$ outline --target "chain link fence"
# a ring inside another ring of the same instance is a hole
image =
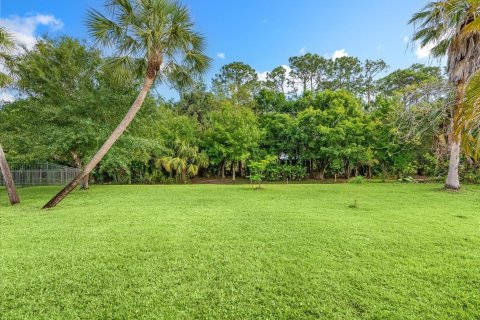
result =
[[[38,186],[61,185],[66,185],[72,181],[77,175],[81,173],[81,170],[48,162],[42,163],[27,164],[15,163],[10,164],[10,169],[16,185],[18,187]],[[0,171],[0,186],[6,184]]]

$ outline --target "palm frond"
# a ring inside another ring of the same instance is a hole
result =
[[[108,47],[113,47],[122,42],[122,35],[124,31],[122,27],[113,20],[108,18],[98,11],[94,9],[89,9],[87,12],[86,24],[89,31],[90,36],[94,38],[98,44]]]
[[[4,67],[4,71],[0,71],[0,88],[3,88],[11,84],[14,80],[11,72],[9,67],[13,61],[13,54],[17,46],[14,36],[10,33],[3,27],[0,27],[0,61]]]
[[[465,99],[463,105],[463,111],[459,118],[455,119],[460,125],[457,134],[462,134],[464,138],[463,141],[463,147],[466,154],[471,157],[477,160],[479,159],[480,143],[480,72],[478,72],[469,80],[465,95]]]
[[[3,54],[12,54],[16,48],[16,44],[15,37],[10,33],[3,27],[0,27],[0,52]]]
[[[129,56],[120,56],[116,57],[106,58],[105,70],[111,75],[114,82],[118,83],[122,83],[126,79],[130,79],[133,77],[141,77],[144,73],[145,68],[146,70],[146,63],[145,59],[138,58],[134,58]]]

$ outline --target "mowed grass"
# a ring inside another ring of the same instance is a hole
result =
[[[459,194],[440,191],[441,185],[379,184],[267,185],[261,191],[244,185],[124,186],[94,186],[89,192],[77,191],[55,209],[46,212],[39,209],[58,189],[49,187],[20,189],[22,205],[12,208],[6,205],[5,189],[0,191],[0,318],[5,319],[351,319],[480,319],[480,186],[466,186]],[[358,208],[350,208],[356,199]]]

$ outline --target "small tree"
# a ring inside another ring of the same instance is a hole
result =
[[[268,165],[277,160],[275,156],[268,156],[264,159],[259,161],[250,161],[248,165],[248,166],[250,173],[249,177],[251,181],[252,185],[254,183],[258,184],[258,189],[262,188],[261,187],[261,183],[265,178],[265,172],[267,168]]]

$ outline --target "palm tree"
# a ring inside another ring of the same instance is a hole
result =
[[[205,153],[199,152],[198,147],[193,146],[193,147],[186,144],[179,144],[175,151],[175,156],[164,157],[160,158],[156,163],[157,167],[162,167],[169,173],[175,172],[179,177],[182,183],[186,182],[187,178],[196,176],[201,168],[206,168],[208,165],[208,158]]]
[[[12,205],[20,203],[20,200],[17,193],[15,183],[9,168],[8,163],[1,144],[0,145],[0,173],[2,174],[7,190],[10,202]],[[12,54],[16,47],[16,43],[14,37],[4,28],[0,26],[0,64],[5,67],[7,63],[11,61]],[[13,79],[11,75],[6,72],[0,71],[0,88],[2,89],[12,83]]]
[[[193,30],[193,24],[188,9],[174,0],[108,0],[106,6],[112,17],[108,18],[101,13],[93,9],[88,12],[86,23],[90,33],[97,43],[105,47],[116,51],[115,57],[110,59],[108,65],[115,73],[118,79],[127,73],[132,73],[143,76],[144,80],[142,89],[128,112],[115,130],[77,177],[42,208],[50,208],[55,206],[71,192],[97,165],[130,124],[139,110],[151,88],[157,83],[164,82],[174,83],[180,86],[191,83],[196,76],[200,76],[209,69],[210,59],[204,54],[205,42],[203,36]]]
[[[443,0],[429,3],[419,12],[413,15],[409,23],[414,23],[415,31],[411,41],[419,42],[422,47],[430,46],[432,56],[439,58],[448,55],[447,70],[450,82],[455,86],[455,104],[451,118],[450,137],[450,160],[448,176],[445,184],[445,188],[458,190],[460,186],[458,171],[461,145],[461,134],[459,129],[462,125],[463,107],[465,96],[465,89],[470,79],[480,68],[480,0]]]

